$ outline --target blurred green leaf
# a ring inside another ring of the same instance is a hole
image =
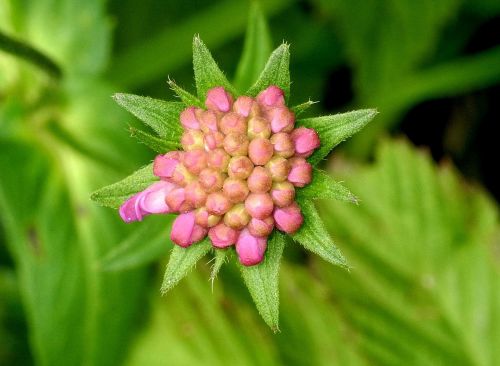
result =
[[[224,88],[235,96],[238,94],[234,88],[229,82],[223,72],[219,68],[207,47],[198,36],[195,36],[193,40],[193,60],[194,76],[197,90],[198,98],[202,100],[206,99],[207,90],[219,86],[225,87]]]
[[[141,168],[129,176],[120,181],[100,189],[91,194],[91,199],[101,205],[113,208],[119,208],[124,201],[134,194],[145,189],[159,179],[153,175],[153,164],[152,163]]]
[[[169,261],[166,268],[161,288],[162,295],[164,294],[172,288],[182,279],[186,276],[191,269],[195,266],[197,262],[211,250],[212,245],[207,236],[205,239],[186,248],[175,245],[171,253]]]
[[[180,144],[178,141],[177,143],[159,138],[134,127],[130,127],[129,129],[131,136],[135,138],[142,143],[154,151],[158,153],[165,153],[169,151],[176,150],[180,149]]]
[[[245,42],[243,50],[236,72],[234,83],[235,87],[241,91],[247,90],[257,79],[265,65],[268,58],[272,50],[272,41],[266,20],[259,3],[255,1],[251,5],[245,38]]]
[[[142,365],[154,366],[169,365],[226,365],[235,364],[248,366],[263,365],[279,365],[280,356],[273,343],[273,335],[255,312],[253,304],[236,301],[226,289],[222,277],[212,291],[210,284],[207,280],[210,270],[208,266],[200,264],[196,270],[177,286],[177,291],[169,296],[159,297],[155,291],[151,292],[149,310],[150,315],[145,328],[137,336],[137,341],[129,350],[130,356],[126,364],[131,366]],[[242,282],[236,270],[232,281]]]
[[[216,3],[175,22],[173,26],[169,24],[152,35],[148,34],[147,38],[116,57],[109,69],[109,78],[119,85],[123,85],[131,88],[143,85],[152,80],[166,77],[168,73],[191,61],[191,50],[189,45],[194,33],[199,33],[212,50],[237,38],[244,32],[248,19],[249,2],[242,1],[224,0]],[[280,12],[291,4],[292,0],[266,0],[261,3],[261,7],[264,13],[271,15]],[[175,50],[175,52],[158,52],[158,50]]]
[[[404,142],[385,142],[378,151],[375,164],[349,176],[348,182],[363,198],[363,204],[355,208],[340,204],[322,206],[326,223],[342,244],[354,268],[348,276],[339,271],[332,271],[318,262],[318,267],[339,302],[339,310],[359,336],[359,347],[372,364],[379,365],[407,363],[409,359],[413,365],[448,364],[479,365],[494,365],[498,359],[500,300],[500,284],[499,261],[495,253],[500,235],[499,219],[497,206],[489,197],[475,187],[467,186],[450,166],[434,167],[429,156],[416,150]]]
[[[286,237],[279,232],[275,231],[269,239],[266,253],[264,261],[258,265],[250,266],[239,265],[244,280],[259,312],[264,320],[274,332],[279,331],[279,291],[278,287],[279,281],[279,269],[282,256],[286,241]]]
[[[311,200],[320,199],[332,199],[349,202],[357,204],[359,200],[349,190],[340,183],[337,182],[326,173],[313,167],[313,179],[311,184],[297,190],[297,197],[300,199],[307,199]]]
[[[318,214],[313,202],[306,200],[301,200],[299,203],[301,208],[304,221],[300,229],[294,234],[292,234],[293,239],[299,243],[308,250],[318,255],[330,263],[347,268],[349,267],[346,260],[330,237],[324,226],[323,221]]]
[[[195,96],[186,91],[179,86],[173,81],[169,79],[168,84],[170,87],[186,106],[194,106],[202,108],[204,107],[204,104]]]
[[[100,268],[104,271],[116,271],[129,270],[152,262],[163,256],[167,256],[167,248],[171,246],[171,242],[169,239],[169,234],[172,218],[171,216],[160,215],[156,216],[153,215],[146,218],[142,225],[136,227],[133,233],[118,243],[104,255],[100,262]]]
[[[179,142],[182,132],[182,128],[179,121],[179,115],[185,107],[184,103],[176,102],[171,102],[130,94],[117,93],[113,97],[118,104],[130,112],[151,128],[163,138],[174,144]]]
[[[290,96],[290,79],[289,64],[290,58],[289,45],[284,43],[283,43],[271,54],[263,70],[254,84],[245,94],[252,96],[256,96],[261,91],[271,85],[279,86],[285,93],[285,98],[287,101]]]

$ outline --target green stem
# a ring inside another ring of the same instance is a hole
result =
[[[49,74],[58,79],[62,76],[62,70],[56,63],[47,56],[41,52],[29,45],[13,38],[0,31],[0,49],[17,57],[25,60],[33,64],[47,72]]]

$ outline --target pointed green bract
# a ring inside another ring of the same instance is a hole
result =
[[[220,270],[223,264],[226,262],[228,253],[228,249],[215,249],[214,258],[214,263],[212,266],[211,270],[210,279],[212,283],[212,285]]]
[[[315,168],[313,170],[313,178],[312,182],[304,187],[297,190],[297,199],[332,199],[350,202],[357,204],[358,200],[346,187],[332,178],[327,173]]]
[[[203,103],[195,96],[185,90],[176,84],[173,80],[169,80],[168,83],[170,87],[176,94],[186,106],[194,106],[202,108],[204,107]]]
[[[286,236],[276,230],[269,239],[264,261],[257,265],[248,267],[240,265],[241,272],[244,280],[259,312],[264,320],[274,332],[279,331],[279,268],[282,255],[286,241]]]
[[[234,96],[238,96],[235,89],[229,82],[224,74],[220,69],[206,46],[198,36],[195,36],[193,40],[193,62],[194,74],[198,96],[199,99],[204,101],[206,99],[207,91],[212,88],[222,86]]]
[[[118,209],[122,203],[132,195],[146,188],[156,181],[158,181],[157,177],[153,175],[153,164],[151,163],[138,170],[131,175],[118,182],[100,189],[91,194],[91,199],[100,205]]]
[[[164,294],[172,288],[183,278],[187,275],[190,270],[194,267],[197,262],[211,250],[212,246],[210,240],[207,238],[186,248],[175,245],[171,253],[169,261],[167,265],[161,289],[161,293]]]
[[[301,227],[292,237],[303,246],[310,251],[318,255],[330,263],[343,267],[348,268],[346,260],[331,238],[318,214],[313,202],[308,200],[303,200],[298,204],[300,204],[304,221]]]
[[[370,122],[378,112],[374,109],[363,109],[344,113],[313,118],[302,119],[297,121],[297,125],[315,129],[320,138],[321,144],[320,148],[314,152],[312,156],[308,160],[314,165],[324,159],[333,148],[356,133],[363,128],[366,124]]]
[[[270,34],[266,20],[258,2],[253,2],[251,7],[243,52],[238,65],[234,82],[237,89],[243,91],[248,89],[257,78],[263,69],[272,49],[271,39]]]
[[[295,106],[290,109],[294,112],[294,113],[296,117],[303,113],[304,112],[308,109],[314,104],[319,103],[314,101],[309,100],[309,101],[303,103]]]
[[[167,254],[169,245],[168,236],[172,216],[158,215],[151,215],[144,219],[144,224],[140,226],[127,237],[112,248],[100,261],[100,268],[104,271],[119,271],[128,270],[142,266],[152,262]]]
[[[179,116],[181,112],[185,107],[183,103],[177,102],[171,102],[130,94],[117,93],[113,97],[118,104],[133,114],[143,122],[150,127],[160,136],[164,138],[168,138],[174,141],[179,141],[182,133],[182,129],[179,120]]]
[[[165,153],[169,151],[180,149],[180,145],[178,141],[173,141],[159,138],[136,128],[130,127],[131,136],[135,138],[142,143],[154,151],[158,153]]]
[[[283,90],[285,94],[285,99],[288,100],[290,93],[290,83],[289,62],[290,56],[289,49],[289,45],[284,43],[277,48],[271,55],[257,81],[246,93],[247,95],[256,96],[261,91],[267,88],[268,86],[273,85],[277,86]]]

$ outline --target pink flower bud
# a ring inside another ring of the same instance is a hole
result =
[[[300,208],[295,202],[290,205],[286,207],[282,208],[276,208],[273,215],[275,222],[277,228],[281,231],[291,234],[297,231],[301,226],[303,222],[303,217]]]
[[[311,155],[320,145],[320,140],[317,132],[313,129],[303,127],[299,127],[292,132],[291,136],[295,146],[296,156],[303,157],[307,157]]]
[[[206,168],[201,171],[199,175],[198,180],[201,185],[206,192],[214,192],[221,189],[225,178],[223,174],[215,169],[211,168]]]
[[[208,228],[212,227],[216,225],[220,222],[221,218],[221,216],[214,215],[209,213],[206,207],[201,207],[195,210],[195,223],[203,227]]]
[[[211,228],[208,232],[208,235],[211,240],[214,247],[221,248],[225,248],[235,244],[239,236],[239,232],[233,228],[229,227],[222,223],[221,223]]]
[[[167,205],[168,205],[172,212],[178,212],[182,213],[190,211],[193,209],[193,205],[188,201],[186,200],[185,189],[183,188],[175,188],[166,196],[165,201]]]
[[[228,168],[228,173],[230,177],[240,179],[247,179],[251,173],[254,167],[253,163],[251,161],[248,157],[244,156],[239,156],[235,157],[231,157]]]
[[[273,135],[270,140],[274,148],[275,155],[280,156],[285,158],[289,158],[295,154],[295,149],[294,144],[289,134],[284,132],[280,132]]]
[[[250,193],[245,201],[245,207],[248,213],[254,218],[263,219],[271,215],[273,211],[274,205],[271,196],[267,193]]]
[[[207,165],[207,153],[202,149],[194,149],[196,150],[186,151],[183,155],[183,164],[189,172],[195,174],[199,174]]]
[[[153,174],[161,178],[168,178],[172,177],[177,166],[181,162],[182,158],[182,153],[178,151],[172,151],[164,155],[156,155],[153,166]]]
[[[166,202],[166,198],[172,190],[176,188],[176,185],[167,181],[162,181],[154,183],[141,193],[141,197],[139,198],[138,203],[141,210],[145,213],[157,214],[164,213],[168,213],[173,211]]]
[[[248,154],[248,150],[249,142],[247,136],[242,134],[235,134],[231,133],[231,134],[225,136],[223,144],[224,149],[229,155],[234,156],[244,156]]]
[[[247,225],[250,220],[250,216],[246,210],[244,204],[240,203],[232,207],[224,216],[224,223],[228,226],[234,229],[239,230],[243,229]]]
[[[272,216],[269,216],[262,220],[256,218],[252,218],[248,224],[247,228],[250,233],[254,236],[262,237],[266,237],[270,235],[274,228],[274,220]]]
[[[230,157],[226,152],[224,149],[219,148],[212,151],[208,154],[208,166],[222,172],[226,172],[229,163]]]
[[[187,107],[180,115],[180,121],[182,125],[185,129],[189,129],[198,130],[200,129],[200,124],[196,114],[196,111],[200,109],[193,107]]]
[[[259,113],[259,109],[258,105],[254,99],[250,97],[246,96],[239,96],[233,105],[233,111],[244,117],[247,117],[256,115]]]
[[[294,201],[295,195],[295,190],[293,185],[289,182],[285,181],[286,182],[275,182],[273,185],[270,193],[272,198],[275,205],[279,207],[284,207],[290,205]]]
[[[206,151],[214,150],[223,146],[224,136],[221,132],[215,131],[211,131],[207,133],[206,133],[204,137],[204,146]]]
[[[234,112],[229,112],[224,115],[221,119],[219,125],[220,129],[225,135],[234,134],[238,134],[242,135],[246,134],[247,130],[247,124],[245,118]]]
[[[268,170],[260,166],[256,166],[253,170],[251,174],[248,178],[247,182],[249,190],[254,193],[263,193],[267,192],[271,189],[272,183],[272,179],[271,175]]]
[[[285,105],[284,92],[276,86],[272,85],[267,88],[259,93],[256,99],[258,103],[265,107],[272,107],[283,106]]]
[[[199,241],[205,237],[207,233],[206,229],[200,226],[195,223],[195,216],[194,212],[189,212],[180,215],[176,218],[173,224],[170,236],[171,240],[176,244],[182,247],[187,247],[194,243]]]
[[[249,194],[249,190],[247,185],[244,181],[234,178],[229,178],[224,181],[223,187],[223,191],[227,198],[228,197],[230,201],[234,203],[243,202]]]
[[[273,108],[267,111],[266,115],[271,125],[271,129],[273,133],[284,132],[291,132],[294,127],[295,117],[294,113],[285,107],[280,107],[278,108]]]
[[[223,87],[216,87],[208,90],[206,99],[205,104],[208,109],[218,112],[227,112],[231,109],[233,100],[230,94],[226,92]]]
[[[208,212],[215,215],[222,215],[226,213],[230,209],[232,205],[228,198],[224,194],[220,192],[216,192],[214,193],[210,193],[207,198],[206,203],[206,207]]]
[[[142,192],[139,192],[128,199],[120,206],[119,213],[121,217],[124,222],[129,223],[135,221],[142,221],[142,217],[146,214],[140,209],[138,202],[141,197]]]
[[[267,245],[267,238],[253,236],[246,228],[240,232],[240,234],[236,243],[236,249],[239,259],[240,263],[246,266],[250,266],[255,265],[259,263],[263,260]]]
[[[206,201],[207,195],[206,191],[204,189],[198,181],[194,181],[190,183],[185,187],[185,197],[188,202],[194,207],[200,207],[204,205]]]
[[[266,165],[266,167],[270,173],[273,181],[280,182],[284,181],[287,179],[290,169],[290,165],[288,160],[282,157],[273,157]]]
[[[295,157],[289,160],[291,167],[291,169],[288,175],[288,181],[292,183],[295,187],[303,187],[311,183],[312,179],[312,166],[304,158],[300,157]]]
[[[201,130],[205,133],[218,131],[217,115],[212,111],[201,111],[203,112],[199,113],[198,118],[200,122],[200,126]]]
[[[202,131],[196,130],[186,130],[183,134],[181,140],[181,144],[184,150],[184,151],[188,151],[196,149],[200,149],[204,147],[204,135]]]
[[[250,143],[248,149],[248,154],[250,158],[255,165],[264,165],[270,160],[273,155],[273,146],[268,139],[260,138],[254,138]]]
[[[266,139],[271,136],[271,125],[266,119],[261,117],[256,116],[249,119],[248,124],[247,132],[249,139],[253,139],[258,137]]]
[[[194,178],[184,166],[181,162],[183,155],[178,151],[173,151],[164,155],[160,155],[156,156],[153,166],[153,173],[157,176],[170,182],[181,186],[185,186],[189,182],[193,180]]]

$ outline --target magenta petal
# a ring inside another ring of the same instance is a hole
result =
[[[282,208],[276,208],[273,215],[275,222],[276,226],[279,230],[290,234],[296,232],[301,226],[303,222],[303,217],[300,208],[296,203],[292,203],[292,204],[286,207]]]
[[[160,181],[150,186],[143,194],[139,201],[139,207],[144,211],[148,213],[152,213],[156,214],[161,213],[167,213],[171,212],[170,207],[166,204],[165,199],[170,192],[177,186],[169,182],[164,181]]]
[[[260,92],[256,98],[259,103],[264,106],[269,107],[284,106],[285,102],[284,97],[284,92],[276,86],[272,85]]]
[[[242,264],[246,266],[250,266],[255,265],[259,263],[264,259],[264,255],[267,245],[267,238],[262,237],[258,237],[251,235],[247,229],[242,230],[236,243],[236,249],[239,259]]]
[[[166,178],[172,178],[174,174],[176,168],[180,161],[179,156],[181,154],[172,154],[168,153],[168,154],[156,156],[153,166],[153,172],[155,176]]]
[[[172,229],[170,236],[171,240],[176,244],[182,247],[187,247],[196,242],[199,241],[205,237],[207,232],[204,228],[200,226],[195,223],[195,214],[192,210],[190,212],[178,215],[173,224]]]
[[[124,222],[129,223],[135,221],[142,221],[142,213],[137,205],[138,201],[141,197],[142,192],[139,193],[134,195],[127,200],[121,205],[119,209],[119,213],[121,217]]]
[[[208,90],[206,99],[205,104],[207,108],[214,111],[227,112],[231,109],[232,105],[232,97],[227,93],[223,87],[216,87]]]

